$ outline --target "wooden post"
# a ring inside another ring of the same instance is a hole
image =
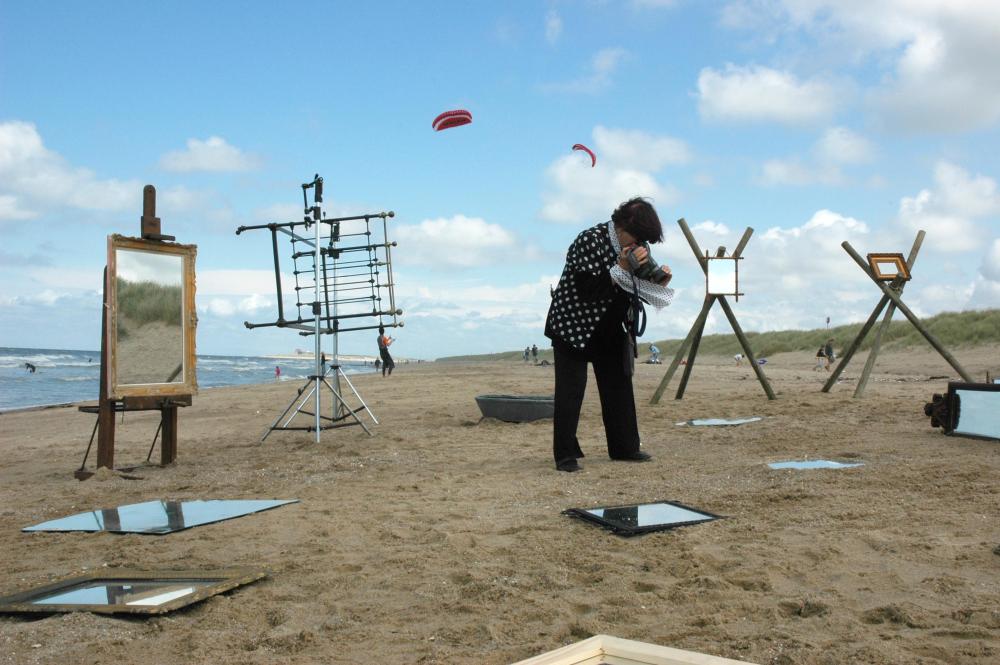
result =
[[[853,397],[858,398],[862,396],[865,390],[879,352],[883,334],[887,331],[896,308],[894,303],[889,303],[888,309],[884,318],[876,333],[873,344],[861,375],[858,381]],[[912,269],[925,235],[924,230],[919,230],[906,262],[907,272],[912,274]],[[891,287],[901,296],[906,283],[904,279],[897,279],[892,283]]]
[[[114,469],[115,427],[115,420],[114,403],[110,398],[108,393],[109,385],[110,341],[108,337],[108,314],[109,310],[108,295],[109,290],[108,277],[108,271],[107,266],[104,271],[104,287],[102,317],[102,331],[98,423],[98,445],[96,466]]]
[[[662,395],[677,369],[683,356],[689,347],[698,327],[697,321],[704,319],[707,315],[712,305],[712,300],[706,296],[702,310],[696,320],[696,324],[690,329],[688,334],[677,351],[666,373],[662,379],[653,396],[650,401],[650,404],[658,404]]]
[[[932,346],[966,382],[974,382],[974,380],[958,362],[926,328],[923,324],[903,302],[893,290],[875,278],[867,264],[848,242],[844,241],[841,245],[855,261],[882,291],[884,295],[888,297]]]
[[[691,342],[686,365],[677,389],[675,396],[676,400],[682,399],[687,384],[695,362],[697,352],[703,333],[707,318],[708,313],[716,297],[707,295],[705,308],[692,329],[694,335]]]
[[[177,450],[177,434],[178,412],[177,406],[170,404],[161,407],[161,465],[164,466],[171,464],[176,460]]]
[[[746,356],[754,370],[767,396],[771,400],[777,399],[759,364],[754,356],[750,345],[737,320],[733,311],[724,296],[717,297],[741,345]]]

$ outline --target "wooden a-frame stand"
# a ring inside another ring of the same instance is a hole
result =
[[[682,398],[693,367],[709,312],[716,301],[720,303],[740,343],[746,358],[752,367],[768,398],[772,400],[777,399],[761,367],[757,362],[749,343],[738,322],[733,311],[724,295],[706,294],[702,309],[687,336],[679,348],[668,369],[650,401],[651,404],[658,404],[666,388],[680,364],[682,356],[688,351],[687,362],[675,396],[678,401]],[[685,221],[682,217],[677,222],[707,277],[709,259],[705,257]],[[736,259],[740,258],[754,230],[748,227],[744,233],[732,256]],[[724,255],[724,248],[719,248],[720,253]]]
[[[882,311],[888,305],[884,318],[878,328],[862,374],[857,383],[853,397],[862,397],[879,352],[882,336],[887,329],[897,308],[966,382],[973,382],[972,378],[958,362],[926,328],[923,324],[901,300],[901,295],[906,282],[904,278],[898,278],[886,284],[878,279],[868,264],[853,248],[848,242],[844,241],[841,245],[851,257],[882,292],[883,296],[847,350],[823,387],[821,392],[829,392],[874,325]],[[925,231],[919,230],[906,261],[907,272],[911,272],[912,268],[925,236]]]

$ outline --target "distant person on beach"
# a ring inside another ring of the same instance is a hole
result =
[[[275,378],[276,380],[280,380],[281,375],[281,371],[280,366],[275,366]]]
[[[376,371],[377,373],[381,367],[381,360],[380,358],[376,358],[374,362],[374,367]]]
[[[530,355],[530,347],[526,347],[523,353],[523,360],[526,364],[527,363]]]
[[[26,369],[28,373],[33,374],[36,372],[36,366],[29,362],[25,362],[25,369]]]
[[[536,365],[538,362],[538,349],[537,345],[533,344],[531,348],[531,355],[534,362]]]
[[[395,340],[394,338],[385,334],[384,326],[380,325],[378,338],[377,340],[379,352],[382,362],[382,376],[385,377],[387,372],[390,376],[395,365],[388,348]]]
[[[824,354],[826,358],[826,369],[829,371],[835,359],[835,355],[833,347],[834,338],[829,338],[826,343],[824,347]]]
[[[742,363],[744,356],[740,353],[734,355],[734,359],[736,364],[738,367],[742,365]]]
[[[815,355],[816,359],[816,363],[813,369],[815,371],[823,369],[826,363],[825,346],[820,346]]]
[[[581,232],[569,248],[565,264],[547,315],[544,334],[552,340],[555,369],[553,452],[557,471],[574,472],[582,469],[577,460],[584,456],[576,436],[588,375],[588,363],[592,365],[597,382],[609,456],[614,460],[641,462],[650,460],[652,456],[641,450],[632,382],[635,334],[626,326],[640,299],[661,309],[672,301],[673,290],[666,287],[672,275],[665,265],[659,283],[635,277],[630,257],[641,267],[649,262],[648,248],[640,243],[657,243],[663,239],[662,225],[653,206],[645,199],[635,198],[621,204],[612,214],[611,219]]]
[[[649,350],[651,354],[650,363],[655,364],[660,364],[660,357],[659,359],[660,352],[659,348],[655,345],[651,344]]]

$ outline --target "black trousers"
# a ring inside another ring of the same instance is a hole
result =
[[[631,375],[626,375],[623,363],[623,353],[615,353],[587,358],[560,345],[554,345],[555,383],[553,450],[556,464],[584,456],[576,436],[580,413],[588,378],[588,363],[593,363],[599,394],[609,456],[613,458],[629,456],[639,451],[640,445]]]

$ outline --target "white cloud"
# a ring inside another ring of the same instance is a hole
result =
[[[833,115],[837,109],[839,92],[833,84],[817,79],[800,81],[791,73],[757,65],[743,66],[728,64],[723,72],[708,67],[701,70],[698,80],[698,92],[699,112],[704,119],[727,122],[775,122],[787,124],[807,124],[822,121]]]
[[[859,164],[871,160],[875,150],[869,140],[845,127],[834,127],[826,130],[813,146],[811,159],[805,160],[796,156],[780,159],[770,159],[763,162],[758,180],[761,184],[769,186],[778,185],[802,186],[815,184],[828,185],[843,185],[848,181],[842,171],[841,166]]]
[[[553,162],[546,170],[547,189],[542,195],[543,205],[540,215],[543,219],[556,222],[579,223],[596,219],[607,219],[618,204],[634,196],[642,196],[652,198],[655,205],[662,206],[676,202],[679,194],[672,185],[659,183],[655,174],[668,165],[684,164],[691,160],[690,151],[684,142],[670,137],[653,135],[638,131],[610,129],[598,125],[593,131],[593,148],[597,156],[597,167],[591,168],[589,158],[579,154],[564,155]]]
[[[621,62],[628,56],[628,52],[621,48],[606,48],[597,52],[592,58],[587,72],[579,78],[567,82],[542,84],[541,89],[547,92],[555,92],[589,94],[596,94],[602,92],[612,85],[612,77]]]
[[[873,146],[869,140],[845,127],[834,127],[826,130],[816,145],[816,152],[819,159],[823,162],[837,164],[856,164],[871,161],[874,151]]]
[[[559,39],[563,30],[563,23],[559,14],[556,10],[552,9],[546,14],[545,21],[545,33],[546,41],[550,44],[555,44]]]
[[[722,13],[725,26],[758,32],[763,27],[772,34],[805,32],[816,39],[809,49],[823,48],[854,65],[868,58],[886,71],[879,84],[866,91],[871,108],[885,127],[915,131],[963,131],[988,127],[1000,120],[1000,74],[994,64],[1000,60],[1000,41],[996,32],[1000,21],[1000,3],[984,0],[882,0],[874,3],[861,0],[739,0],[728,4]]]
[[[407,251],[398,253],[394,261],[404,265],[424,265],[436,269],[468,268],[495,264],[520,258],[528,250],[522,247],[514,235],[499,225],[489,223],[482,219],[459,214],[449,218],[439,218],[423,220],[418,224],[402,224],[396,227],[394,235],[401,246],[405,245]]]
[[[260,161],[257,157],[246,153],[227,143],[222,137],[212,136],[203,141],[193,138],[186,141],[186,150],[171,151],[164,155],[159,162],[162,169],[175,172],[194,172],[198,171],[219,172],[248,171],[259,167]]]
[[[37,217],[39,213],[21,208],[18,198],[13,195],[5,194],[0,196],[0,222],[7,221],[13,221],[31,219]]]
[[[991,308],[1000,307],[1000,237],[992,241],[984,255],[978,274],[975,279],[973,291],[969,299],[970,305],[979,308]]]
[[[912,197],[904,197],[900,203],[898,223],[910,231],[926,230],[927,240],[937,250],[947,252],[962,252],[974,250],[983,246],[986,238],[986,228],[978,223],[981,218],[1000,215],[1000,197],[995,180],[982,175],[972,176],[962,168],[947,162],[941,162],[935,167],[935,189],[924,189]]]
[[[3,198],[0,208],[7,213],[6,220],[28,220],[44,210],[70,207],[83,210],[108,211],[136,210],[140,208],[142,185],[137,181],[122,181],[115,179],[100,179],[90,170],[69,165],[61,155],[46,148],[34,124],[20,121],[0,122],[0,194]]]

